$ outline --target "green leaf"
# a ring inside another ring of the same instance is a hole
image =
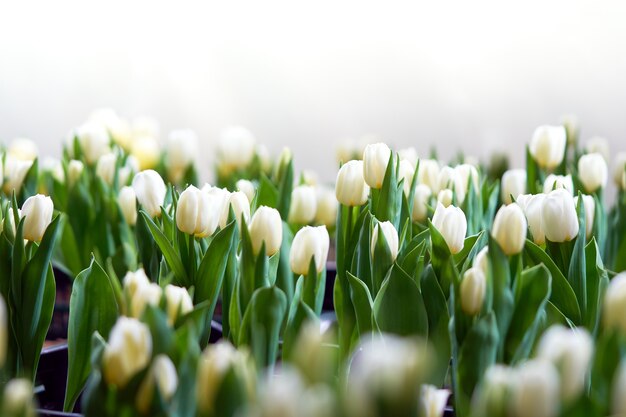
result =
[[[67,386],[64,404],[65,412],[71,412],[78,397],[84,386],[91,371],[90,356],[91,358],[90,342],[95,331],[106,339],[119,314],[119,309],[112,283],[109,277],[96,261],[92,260],[91,265],[77,276],[73,284],[72,293],[70,301],[70,312],[68,328],[68,363]]]
[[[277,206],[278,198],[278,191],[269,179],[263,174],[260,179],[259,185],[256,192],[254,208],[255,210],[261,206],[266,206],[275,208]]]
[[[374,326],[373,323],[374,318],[372,313],[373,305],[373,301],[369,290],[363,281],[356,277],[349,272],[347,275],[351,290],[351,298],[355,313],[359,334],[364,335],[370,332]]]
[[[586,218],[582,195],[579,192],[578,206],[577,213],[578,211],[579,232],[575,242],[569,265],[568,274],[568,278],[576,295],[582,316],[583,322],[587,322],[587,299],[586,276],[585,242],[586,236]]]
[[[284,334],[282,354],[283,360],[289,360],[292,356],[293,348],[296,342],[303,323],[309,320],[317,320],[317,317],[315,313],[307,304],[302,301],[303,284],[307,277],[302,276],[297,280],[294,296],[292,299],[288,314],[287,323]]]
[[[585,247],[586,269],[587,310],[586,315],[585,326],[589,329],[592,334],[596,334],[599,325],[602,301],[605,291],[609,284],[609,280],[607,272],[604,268],[601,256],[595,238],[592,238],[591,242]]]

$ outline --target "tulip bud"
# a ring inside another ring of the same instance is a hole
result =
[[[73,140],[74,134],[78,139],[78,141],[85,160],[89,165],[96,163],[101,156],[110,151],[110,138],[106,129],[101,125],[91,122],[87,122],[76,129],[72,138]],[[73,146],[70,146],[70,154],[73,154]]]
[[[130,299],[130,316],[136,318],[141,318],[147,306],[158,306],[162,297],[163,292],[159,285],[155,283],[149,283],[146,285],[138,285],[135,290],[132,297]]]
[[[589,195],[582,195],[583,202],[585,210],[586,238],[589,239],[591,238],[593,231],[594,222],[595,214],[595,201],[593,197]],[[574,199],[574,203],[577,208],[578,206],[578,195]]]
[[[318,184],[319,180],[318,174],[315,171],[311,170],[304,170],[301,172],[300,179],[300,185],[316,186]]]
[[[440,169],[439,162],[436,160],[423,159],[419,161],[418,179],[418,183],[427,185],[431,189],[433,193],[438,193],[440,189],[439,186],[439,177]]]
[[[124,277],[123,282],[124,291],[127,295],[129,300],[133,298],[138,288],[150,284],[150,281],[142,267],[136,271],[128,271]]]
[[[164,291],[166,302],[168,321],[169,325],[174,325],[178,317],[186,314],[193,310],[193,303],[189,294],[186,288],[171,285],[167,285]]]
[[[179,230],[187,234],[202,238],[211,235],[217,227],[220,213],[218,210],[218,202],[208,194],[191,185],[180,194],[176,211],[176,224]]]
[[[568,191],[573,196],[573,183],[571,175],[566,175],[566,176],[550,174],[544,182],[543,192],[546,194],[550,193],[553,189],[564,189]]]
[[[561,389],[561,397],[565,403],[572,403],[583,391],[593,352],[593,342],[588,332],[583,328],[570,329],[560,325],[554,325],[543,333],[538,346],[537,357],[551,362],[560,373]]]
[[[226,208],[227,211],[230,200],[231,193],[225,188],[215,187],[211,186],[207,183],[202,187],[202,191],[207,193],[213,198],[217,201],[217,205],[218,209],[217,212],[221,214]]]
[[[573,145],[576,144],[579,135],[580,127],[578,118],[575,115],[570,114],[566,115],[563,115],[561,119],[562,124],[566,131],[567,142]]]
[[[113,109],[109,108],[95,109],[89,116],[88,122],[98,124],[106,128],[113,141],[123,148],[128,150],[131,140],[132,142],[132,132],[129,123],[125,120],[119,117]]]
[[[459,252],[463,249],[465,236],[467,229],[467,221],[464,213],[460,208],[453,206],[445,207],[438,202],[432,221],[433,226],[437,229],[444,239],[451,253],[455,254]]]
[[[448,189],[443,189],[441,190],[440,190],[437,196],[437,202],[445,207],[449,207],[452,203],[454,196],[454,194],[452,190]]]
[[[398,180],[404,180],[403,185],[403,189],[405,196],[409,196],[411,189],[413,178],[415,172],[415,168],[413,164],[406,160],[401,160],[399,164],[399,175]]]
[[[622,416],[626,415],[626,360],[622,359],[613,377],[612,392],[612,406],[611,411],[613,416]]]
[[[467,190],[467,183],[464,183],[462,178],[456,170],[448,166],[444,166],[439,173],[439,178],[438,189],[441,190],[448,189],[452,190],[456,193],[456,197],[459,204],[462,204],[465,199],[466,194]]]
[[[450,391],[446,389],[439,389],[432,385],[422,385],[421,389],[420,404],[421,411],[420,416],[427,417],[442,417],[450,394]]]
[[[613,173],[613,178],[616,185],[622,190],[626,190],[626,152],[619,152],[615,158]]]
[[[198,138],[195,132],[190,129],[173,130],[169,135],[166,153],[168,173],[172,177],[172,182],[179,183],[188,167],[193,164],[194,159],[198,152]]]
[[[23,238],[27,240],[36,242],[40,242],[49,224],[51,223],[54,206],[51,198],[38,193],[37,195],[29,197],[24,203],[21,210],[21,218],[24,218]]]
[[[37,158],[38,153],[38,149],[36,144],[32,140],[24,138],[18,138],[13,140],[9,147],[8,146],[7,154],[14,158],[25,161],[32,161]]]
[[[511,195],[515,200],[521,194],[526,193],[526,184],[527,178],[525,169],[512,169],[514,170],[509,170],[504,173],[501,180],[502,200],[505,204],[511,204],[512,202]]]
[[[264,243],[265,245],[265,254],[270,257],[279,251],[282,241],[282,221],[279,212],[275,209],[266,206],[262,206],[257,209],[252,218],[249,227],[249,231],[252,243],[253,251],[255,255],[259,254]]]
[[[488,246],[485,246],[475,257],[472,264],[472,267],[481,270],[485,277],[487,276],[488,272],[489,260],[488,255],[489,251],[488,250]]]
[[[507,206],[504,206],[499,209],[495,217],[492,230],[492,235],[502,249],[505,254],[511,256],[519,253],[523,250],[526,239],[528,224],[521,207],[514,203]]]
[[[605,293],[603,308],[603,322],[606,329],[617,329],[626,335],[626,273],[623,272],[618,274],[611,280]]]
[[[6,386],[5,384],[2,404],[1,415],[7,417],[35,417],[37,414],[33,399],[33,385],[28,379],[22,378],[18,378],[7,381]]]
[[[365,182],[373,189],[380,189],[383,185],[385,174],[391,155],[391,150],[385,143],[376,143],[367,145],[363,154],[363,164]]]
[[[146,170],[136,174],[132,182],[132,187],[137,197],[137,199],[146,212],[152,217],[160,217],[161,213],[161,207],[164,203],[166,192],[166,187],[164,182],[160,175],[156,171],[150,170]]]
[[[148,326],[135,319],[122,316],[118,318],[109,335],[109,340],[104,350],[102,359],[103,375],[107,384],[115,385],[119,388],[123,388],[134,375],[146,367],[150,360],[152,353],[152,340],[150,331]]]
[[[523,364],[517,369],[513,392],[513,405],[515,417],[554,417],[558,415],[559,407],[559,376],[553,365],[549,361],[534,359]]]
[[[72,187],[80,178],[84,170],[84,165],[81,161],[77,160],[71,160],[68,164],[68,175],[67,173],[69,187]]]
[[[418,184],[415,190],[412,211],[412,218],[413,222],[418,222],[423,223],[427,219],[428,211],[428,206],[430,198],[432,194],[431,189],[427,185],[423,184]]]
[[[101,156],[98,160],[96,167],[96,175],[100,177],[104,182],[110,185],[113,183],[117,167],[117,157],[114,153],[110,152]]]
[[[541,213],[542,213],[542,227],[548,240],[559,243],[572,240],[577,237],[579,229],[578,219],[573,197],[565,189],[558,189],[547,194],[543,201]]]
[[[148,170],[154,168],[159,162],[161,151],[157,140],[151,136],[139,136],[134,139],[131,145],[130,154],[138,161],[140,170]]]
[[[398,151],[398,155],[401,161],[403,160],[407,161],[412,164],[411,165],[415,166],[417,164],[418,160],[418,155],[417,150],[413,147],[407,147],[409,148],[405,148]]]
[[[291,224],[307,224],[313,221],[316,213],[316,204],[317,204],[315,191],[314,187],[307,185],[301,185],[293,189],[291,196],[291,203],[287,221]]]
[[[394,262],[398,254],[399,244],[399,240],[398,233],[392,223],[388,221],[382,222],[377,221],[372,232],[370,249],[372,258],[374,257],[375,250],[379,235],[381,231],[384,236],[386,243],[391,255],[392,262]]]
[[[592,193],[606,186],[608,178],[608,169],[606,161],[600,153],[590,153],[582,156],[578,162],[578,171],[580,180],[587,192]]]
[[[241,227],[241,217],[243,216],[247,224],[250,218],[250,202],[243,192],[238,191],[230,194],[229,196],[228,203],[223,205],[219,225],[222,229],[226,227],[231,207],[232,209],[238,226]]]
[[[477,168],[473,165],[469,163],[466,163],[458,165],[454,168],[456,174],[460,179],[461,184],[465,190],[469,190],[469,183],[471,179],[472,185],[474,192],[478,194],[480,191],[480,181],[479,174]]]
[[[472,267],[466,271],[461,282],[460,289],[461,306],[464,313],[470,316],[473,316],[479,314],[482,308],[486,290],[486,276],[480,268],[476,268]]]
[[[527,220],[532,236],[534,242],[538,245],[543,245],[545,242],[545,234],[542,223],[542,213],[543,201],[546,195],[542,194],[533,195],[529,194],[523,194],[518,196],[516,202],[523,210]]]
[[[128,225],[133,226],[136,224],[137,217],[137,213],[136,196],[134,191],[132,187],[128,186],[123,186],[120,190],[118,197],[118,203],[122,212],[123,217]]]
[[[33,161],[25,161],[16,159],[6,154],[4,168],[4,182],[3,187],[4,191],[8,196],[15,190],[16,194],[21,188],[25,178],[33,164]]]
[[[585,147],[585,153],[587,154],[598,153],[602,156],[605,161],[608,161],[610,157],[610,147],[608,142],[606,138],[596,136],[591,138],[586,142]]]
[[[337,176],[335,193],[338,201],[342,204],[348,206],[361,206],[367,202],[369,194],[369,186],[365,183],[363,161],[352,160],[341,166]]]
[[[250,164],[254,157],[256,140],[252,133],[246,128],[238,126],[233,126],[225,129],[221,132],[218,144],[217,154],[218,162],[222,171],[226,173],[243,168]]]
[[[360,149],[357,143],[351,138],[341,140],[337,145],[336,150],[336,159],[340,164],[344,164],[352,160],[361,160],[363,153],[363,149]]]
[[[485,373],[483,380],[473,399],[472,406],[472,415],[481,416],[493,416],[504,417],[509,415],[511,390],[515,383],[515,370],[511,368],[501,365],[492,365]]]
[[[7,313],[6,304],[2,296],[0,296],[0,368],[4,367],[6,360],[8,345],[8,318]]]
[[[248,198],[249,204],[252,203],[256,193],[256,190],[254,185],[251,181],[243,179],[236,181],[236,186],[237,190],[243,192],[246,196]]]
[[[307,276],[311,259],[314,259],[317,273],[321,273],[326,267],[326,262],[329,250],[330,240],[328,232],[325,226],[314,227],[306,226],[297,232],[293,240],[290,252],[290,262],[291,270],[297,275]]]
[[[566,146],[566,129],[562,126],[540,126],[535,130],[529,146],[529,152],[540,167],[551,170],[560,165],[564,157]]]
[[[161,399],[167,402],[172,398],[178,387],[178,377],[176,369],[173,363],[169,357],[163,354],[160,354],[155,357],[151,367],[141,384],[136,399],[136,403],[138,411],[143,414],[147,414],[150,409],[151,404],[153,400],[153,393],[155,389],[155,383]]]
[[[316,190],[316,198],[317,202],[316,206],[315,223],[324,225],[328,227],[332,227],[336,224],[338,207],[338,202],[334,193],[332,190],[324,186],[319,186]]]

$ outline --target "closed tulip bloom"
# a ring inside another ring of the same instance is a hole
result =
[[[352,160],[341,166],[336,179],[336,187],[335,191],[337,200],[342,204],[348,206],[361,206],[367,202],[369,194],[369,186],[365,183],[364,174],[363,161]]]
[[[411,189],[413,178],[415,171],[415,166],[410,162],[406,160],[401,160],[399,166],[399,173],[398,180],[404,180],[403,185],[403,189],[405,196],[409,196]]]
[[[187,234],[202,238],[210,235],[216,230],[221,212],[217,212],[217,205],[215,200],[210,197],[208,193],[202,191],[192,185],[182,192],[178,200],[178,204],[176,212],[176,224],[179,230]]]
[[[220,169],[227,173],[237,169],[243,168],[252,162],[255,152],[256,139],[252,133],[246,128],[239,126],[234,126],[223,129],[220,135],[218,143],[217,156]]]
[[[591,238],[593,231],[594,222],[595,216],[595,201],[593,197],[589,195],[582,195],[585,210],[586,238],[589,239]],[[578,195],[574,199],[574,203],[577,208],[578,206]]]
[[[39,194],[37,195],[29,197],[24,203],[21,209],[21,218],[24,218],[23,238],[29,240],[29,241],[40,242],[50,222],[51,224],[54,207],[52,200],[50,197]]]
[[[316,189],[316,196],[317,202],[316,207],[315,222],[318,224],[324,225],[328,227],[332,227],[336,224],[338,207],[338,202],[332,189],[330,189],[324,186],[318,186]]]
[[[100,177],[104,182],[110,185],[112,184],[114,179],[117,167],[117,157],[115,153],[109,152],[109,153],[102,155],[98,160],[96,167],[96,175]]]
[[[512,403],[515,417],[555,417],[559,411],[559,376],[555,368],[549,361],[535,359],[526,362],[520,366],[516,373],[515,383],[514,383]]]
[[[168,319],[168,323],[173,326],[179,316],[185,315],[193,310],[193,302],[186,288],[174,286],[175,285],[167,285],[164,290]]]
[[[290,266],[292,271],[297,275],[307,275],[311,259],[314,259],[317,273],[321,273],[325,268],[329,249],[330,241],[329,235],[325,226],[312,227],[306,226],[297,232],[293,240],[290,252]]]
[[[363,165],[365,182],[373,189],[379,189],[382,187],[386,171],[391,155],[391,150],[385,143],[376,143],[367,145],[363,154]]]
[[[583,328],[570,329],[560,325],[554,325],[542,334],[538,347],[537,357],[551,361],[560,374],[561,388],[561,397],[565,403],[571,403],[579,397],[585,387],[585,379],[590,367],[593,351],[593,341],[588,331]]]
[[[149,285],[150,281],[142,267],[136,271],[128,271],[124,277],[123,282],[123,288],[129,300],[133,298],[138,288]]]
[[[618,329],[621,333],[626,334],[626,272],[622,272],[615,276],[610,282],[606,291],[603,306],[603,323],[606,329]]]
[[[504,173],[501,180],[502,200],[505,204],[511,204],[512,202],[511,195],[515,200],[521,194],[525,194],[526,190],[526,184],[527,178],[525,169],[512,169],[514,170],[509,170]]]
[[[101,108],[93,111],[89,116],[88,121],[92,123],[98,124],[106,128],[113,141],[123,148],[128,150],[131,140],[132,142],[132,133],[130,125],[127,121],[118,116],[114,110],[110,108]]]
[[[160,175],[155,171],[151,170],[148,170],[137,173],[132,182],[133,189],[140,204],[147,213],[152,217],[160,217],[161,213],[161,207],[164,203],[166,192],[166,187],[164,182]]]
[[[84,165],[81,161],[77,160],[71,160],[68,164],[68,183],[70,187],[77,183],[80,178],[84,170]]]
[[[452,190],[448,189],[443,189],[441,190],[440,190],[437,196],[437,202],[445,207],[449,207],[452,203],[453,202],[454,194]]]
[[[440,171],[439,176],[439,180],[438,189],[440,190],[449,189],[455,192],[458,203],[462,204],[465,199],[465,197],[467,190],[467,183],[464,183],[462,176],[453,168],[448,166],[444,166]]]
[[[110,138],[106,128],[101,125],[90,122],[87,122],[76,129],[74,134],[78,139],[79,144],[85,160],[89,165],[95,164],[101,156],[109,152],[110,150]],[[72,150],[73,146],[70,146],[70,151]]]
[[[474,165],[467,163],[457,165],[454,169],[456,173],[460,178],[461,183],[466,191],[468,190],[470,181],[472,182],[472,186],[475,193],[479,193],[480,189],[480,177],[477,169]]]
[[[603,157],[605,161],[608,161],[610,157],[610,148],[608,140],[606,138],[595,136],[588,140],[585,144],[585,153],[589,154],[594,153],[599,153]]]
[[[409,162],[415,167],[418,161],[418,155],[417,151],[415,147],[409,147],[407,148],[401,149],[398,151],[398,155],[401,161],[405,160]]]
[[[138,411],[143,414],[148,413],[153,399],[153,395],[155,388],[155,384],[159,392],[160,398],[167,403],[172,398],[178,387],[178,375],[175,366],[169,357],[163,354],[160,354],[155,357],[151,366],[145,378],[140,385],[136,398],[136,403]]]
[[[426,384],[421,386],[420,405],[421,412],[420,416],[427,417],[442,417],[450,394],[450,391],[446,389],[439,389],[435,386]]]
[[[135,319],[121,316],[117,321],[110,332],[108,344],[105,347],[102,359],[103,363],[103,376],[107,384],[114,385],[119,388],[123,388],[133,376],[147,366],[152,355],[152,340],[150,331],[148,326]]]
[[[132,187],[128,186],[123,186],[120,190],[118,197],[118,202],[123,216],[125,220],[128,225],[133,226],[136,224],[137,216],[137,207],[136,196],[134,191]]]
[[[472,405],[472,414],[479,416],[505,416],[509,415],[511,391],[515,383],[515,369],[502,365],[492,365],[487,370],[476,394],[473,398]]]
[[[292,224],[307,224],[313,221],[315,217],[317,203],[315,189],[314,187],[307,185],[302,185],[294,188],[291,195],[291,203],[288,215],[288,222]]]
[[[613,178],[616,185],[622,190],[626,190],[626,175],[625,177],[626,169],[626,152],[621,152],[616,155],[614,163],[613,174]]]
[[[136,318],[141,318],[147,306],[158,306],[161,300],[163,293],[163,291],[159,285],[155,283],[149,283],[146,285],[138,285],[130,300],[130,316]]]
[[[36,411],[33,399],[33,386],[31,381],[25,378],[14,378],[16,379],[9,380],[4,387],[2,407],[0,413],[2,416],[11,417],[34,417],[39,414]]]
[[[507,206],[504,206],[499,209],[495,217],[491,234],[498,243],[505,254],[511,256],[519,253],[523,250],[526,239],[527,230],[528,226],[526,218],[522,210],[517,204],[514,203]]]
[[[471,316],[477,315],[481,311],[486,291],[486,277],[482,270],[479,268],[472,267],[466,271],[461,282],[460,289],[461,306],[464,313]]]
[[[158,141],[153,136],[141,136],[134,138],[131,147],[130,154],[138,161],[140,170],[146,170],[154,168],[159,162],[161,155],[161,150]]]
[[[530,195],[532,194],[523,194],[518,196],[517,203],[523,210],[527,220],[534,243],[538,245],[543,245],[545,242],[545,233],[543,229],[542,214],[543,201],[546,195],[542,194]]]
[[[547,239],[553,242],[564,242],[572,240],[578,235],[579,227],[578,219],[573,197],[571,196],[569,192],[563,189],[558,189],[547,194],[543,201],[542,208],[542,228]]]
[[[198,138],[196,133],[190,129],[179,129],[171,132],[169,136],[166,151],[166,159],[168,171],[174,182],[179,182],[187,169],[193,162],[198,152]]]
[[[243,179],[241,179],[236,182],[236,186],[237,190],[242,192],[245,194],[249,201],[251,204],[256,194],[256,190],[254,185],[251,181]]]
[[[578,171],[580,180],[587,192],[592,193],[606,186],[608,178],[608,169],[607,164],[603,156],[598,153],[590,153],[582,156],[578,162]]]
[[[438,202],[432,221],[432,224],[440,233],[444,239],[451,253],[455,254],[459,252],[463,249],[465,236],[467,231],[467,221],[464,213],[460,208],[453,206],[445,207]]]
[[[418,183],[427,185],[434,193],[438,193],[440,189],[439,184],[439,180],[440,166],[438,160],[428,159],[421,159],[419,162],[418,179]]]
[[[551,170],[560,165],[564,157],[566,146],[566,129],[562,126],[540,126],[535,130],[529,146],[530,153],[539,166],[546,169]]]
[[[231,207],[232,209],[238,226],[241,227],[241,220],[242,216],[248,224],[250,217],[250,203],[246,195],[242,191],[237,191],[229,194],[228,203],[223,205],[219,225],[222,229],[226,227]]]
[[[576,144],[579,134],[580,128],[580,124],[578,119],[576,115],[570,114],[562,115],[561,122],[566,131],[567,142],[572,144]]]
[[[270,257],[279,251],[282,241],[282,221],[279,213],[276,209],[264,206],[260,206],[256,211],[252,217],[249,227],[249,231],[252,243],[253,251],[255,255],[259,254],[264,243],[265,245],[265,254]]]
[[[412,211],[412,221],[417,222],[423,223],[427,218],[429,201],[432,195],[432,191],[427,185],[423,184],[417,184],[414,195]]]
[[[488,272],[489,261],[489,257],[488,252],[489,254],[488,246],[485,246],[475,257],[472,263],[472,268],[477,268],[482,271],[485,276],[487,276]]]
[[[11,143],[7,150],[7,154],[14,158],[21,160],[28,161],[32,161],[37,158],[38,153],[38,149],[36,144],[32,140],[24,138],[15,138]]]
[[[8,318],[7,313],[6,304],[2,296],[0,294],[0,368],[4,367],[6,360],[8,344]]]
[[[544,182],[543,190],[544,194],[548,194],[555,189],[566,189],[573,197],[573,181],[571,175],[566,175],[566,176],[550,174]]]
[[[218,209],[218,213],[222,213],[223,211],[228,205],[230,201],[230,197],[231,193],[225,188],[221,188],[212,186],[208,184],[206,184],[202,187],[202,191],[207,193],[213,198],[214,198],[217,203]]]
[[[370,247],[372,258],[374,257],[375,248],[378,241],[380,231],[382,231],[385,238],[386,243],[390,253],[392,262],[397,258],[399,247],[399,240],[398,233],[392,223],[388,221],[382,222],[377,221],[373,229],[371,239],[371,247]]]
[[[9,155],[6,155],[4,165],[4,175],[3,190],[9,196],[14,189],[17,193],[22,186],[25,178],[33,164],[33,161],[25,161],[14,158]]]

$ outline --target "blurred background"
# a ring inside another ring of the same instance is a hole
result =
[[[526,1],[513,4],[496,0],[407,2],[321,1],[301,4],[291,1],[232,2],[56,0],[4,2],[0,8],[0,140],[5,144],[18,135],[36,140],[42,154],[60,156],[62,139],[95,108],[112,107],[123,117],[153,116],[160,121],[162,142],[171,128],[194,128],[203,142],[199,163],[209,165],[220,130],[229,125],[245,125],[276,154],[285,144],[293,148],[298,169],[316,169],[323,180],[333,180],[336,171],[335,150],[340,141],[373,133],[398,148],[414,145],[423,156],[434,146],[445,160],[460,151],[483,159],[495,149],[510,152],[513,166],[522,165],[524,145],[537,125],[559,123],[563,114],[577,114],[583,142],[595,134],[608,138],[613,150],[626,150],[626,24],[626,3],[622,0],[590,1]]]

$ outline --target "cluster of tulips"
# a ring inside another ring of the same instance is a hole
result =
[[[191,130],[172,131],[165,149],[160,149],[158,124],[145,118],[129,123],[110,110],[99,110],[67,137],[61,160],[39,159],[33,142],[15,139],[3,152],[0,248],[1,285],[0,346],[3,415],[33,415],[32,386],[55,301],[55,272],[73,277],[68,328],[68,372],[64,409],[71,412],[78,403],[87,416],[150,415],[215,416],[441,416],[447,408],[459,416],[541,417],[626,414],[626,275],[619,272],[626,269],[626,156],[618,155],[613,175],[619,192],[610,211],[605,202],[609,173],[605,140],[595,139],[580,149],[576,125],[538,127],[528,145],[525,169],[501,170],[461,158],[448,165],[434,158],[419,158],[413,148],[395,152],[383,143],[343,147],[334,188],[320,184],[310,171],[295,175],[291,153],[286,148],[275,160],[245,127],[225,128],[216,151],[215,185],[200,184],[194,160],[199,140]],[[335,255],[336,277],[327,280],[329,252]],[[323,311],[326,293],[332,293],[333,310]]]

